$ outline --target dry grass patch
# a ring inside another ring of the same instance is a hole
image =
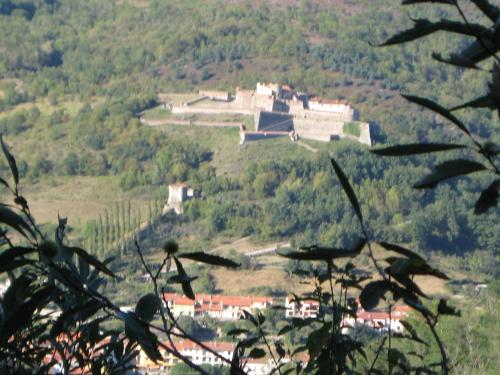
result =
[[[298,279],[293,278],[289,278],[285,271],[265,268],[257,270],[236,270],[216,269],[210,272],[214,278],[217,289],[221,289],[221,293],[233,295],[246,295],[250,288],[268,287],[274,289],[283,290],[290,293],[291,292],[300,293],[312,290],[313,286],[308,284],[301,284]]]
[[[34,216],[39,223],[56,223],[58,214],[63,217],[68,217],[70,226],[81,227],[87,220],[96,219],[102,214],[106,208],[110,209],[114,203],[130,199],[133,209],[140,209],[144,214],[147,210],[147,201],[140,197],[129,198],[119,187],[117,179],[110,177],[91,177],[77,176],[70,178],[54,178],[52,184],[36,184],[23,188],[23,193],[28,200]]]

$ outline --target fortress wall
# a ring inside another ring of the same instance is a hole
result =
[[[213,114],[234,114],[253,115],[254,113],[253,109],[235,108],[221,108],[199,107],[175,106],[174,105],[170,111],[174,114],[190,114],[194,113]]]
[[[294,118],[294,128],[296,132],[300,135],[307,134],[312,136],[316,133],[319,137],[323,137],[326,135],[334,135],[341,136],[343,133],[343,126],[344,122],[340,121],[331,121],[319,120],[307,118]]]
[[[256,131],[276,131],[289,132],[294,130],[294,125],[293,118],[291,115],[273,112],[260,111],[256,118]]]
[[[236,98],[234,102],[237,107],[239,108],[248,109],[252,109],[253,107],[253,93],[252,93],[248,91],[237,90],[236,94]]]
[[[271,97],[256,95],[253,98],[253,108],[255,109],[272,112],[273,111],[274,101],[275,100]]]
[[[297,134],[302,138],[320,141],[330,141],[336,138],[346,138],[354,140],[366,145],[371,146],[371,138],[369,123],[359,123],[361,133],[359,138],[350,135],[344,134],[343,130],[344,122],[340,121],[320,121],[307,118],[306,119],[298,118],[294,118],[294,127]]]
[[[294,113],[298,118],[302,117],[306,119],[316,120],[321,121],[335,121],[350,122],[354,120],[354,113],[353,111],[343,114],[338,114],[329,112],[325,112],[306,110],[301,111],[303,112]]]
[[[190,106],[197,103],[202,101],[206,99],[208,99],[208,97],[206,96],[201,96],[201,97],[193,99],[185,103],[186,106]]]
[[[359,142],[366,145],[370,146],[372,145],[371,136],[370,127],[369,123],[361,123],[359,124],[361,132],[359,139]]]
[[[240,144],[242,144],[249,141],[255,141],[263,139],[274,138],[283,137],[287,137],[289,136],[288,132],[247,132],[243,131],[241,132],[240,133]]]
[[[303,102],[299,101],[292,101],[288,102],[289,109],[289,113],[299,116],[304,116],[304,113],[305,111]]]

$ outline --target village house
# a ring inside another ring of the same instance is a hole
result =
[[[165,296],[164,300],[167,302],[167,306],[175,317],[183,316],[187,316],[194,317],[195,315],[195,301],[188,298],[182,295],[179,295],[175,293],[165,293],[164,296]]]
[[[182,315],[194,317],[206,315],[214,319],[227,320],[237,320],[242,316],[244,310],[251,312],[264,310],[270,307],[273,302],[272,298],[266,297],[242,296],[227,296],[219,295],[199,294],[195,296],[195,300],[191,300],[184,296],[174,293],[165,293],[164,297],[168,305],[175,317]]]
[[[208,364],[214,366],[224,365],[225,363],[220,357],[189,340],[184,340],[173,344],[175,349],[182,355],[198,365]],[[162,356],[162,360],[156,363],[149,359],[145,352],[141,350],[138,355],[137,366],[142,374],[162,374],[181,362],[179,359],[172,354],[165,347],[160,347],[160,353]],[[222,357],[230,361],[236,344],[225,342],[203,342],[204,345]],[[163,344],[170,349],[174,349],[169,341]]]
[[[401,321],[407,317],[409,312],[409,306],[394,306],[390,315],[388,312],[378,311],[367,311],[359,307],[355,318],[350,316],[346,317],[342,320],[342,332],[346,333],[357,325],[364,325],[377,331],[384,332],[389,330],[400,333],[404,331],[404,327]]]
[[[225,342],[202,342],[203,345],[212,351],[207,350],[189,339],[174,343],[175,349],[182,355],[190,360],[197,365],[228,366],[227,362],[223,361],[219,356],[231,361],[236,346],[235,343]],[[160,353],[164,359],[156,363],[150,360],[143,350],[139,352],[137,364],[139,371],[143,374],[153,375],[166,373],[181,361],[169,352],[166,348],[160,347]],[[244,369],[248,375],[266,375],[270,373],[272,369],[272,365],[269,360],[264,358],[256,359],[244,359]],[[170,342],[163,343],[167,348],[172,349],[172,346]],[[218,356],[210,351],[216,352]]]
[[[313,299],[302,299],[298,301],[293,297],[287,297],[285,301],[285,318],[316,318],[319,314],[319,309],[320,305],[318,301]]]

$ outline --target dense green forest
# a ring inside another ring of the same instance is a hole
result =
[[[483,187],[493,178],[480,174],[455,180],[430,191],[412,190],[413,184],[437,162],[468,153],[464,151],[428,156],[391,159],[374,156],[366,147],[347,140],[328,144],[310,143],[320,151],[314,154],[286,142],[272,140],[238,147],[235,130],[186,131],[173,127],[163,132],[140,124],[139,113],[156,105],[158,92],[195,92],[200,88],[252,88],[257,81],[277,81],[291,84],[298,89],[327,97],[348,99],[371,125],[375,145],[411,142],[464,141],[438,117],[399,99],[399,92],[417,93],[451,106],[481,94],[488,76],[439,64],[430,57],[433,51],[461,46],[462,40],[438,34],[434,38],[391,48],[371,47],[396,31],[408,27],[410,17],[455,17],[447,8],[422,7],[405,14],[394,0],[322,1],[200,1],[0,0],[0,131],[15,150],[22,182],[43,192],[59,182],[81,177],[113,182],[117,199],[101,203],[107,209],[87,215],[74,229],[73,242],[84,243],[99,256],[118,255],[117,268],[125,274],[137,276],[141,266],[131,262],[124,243],[145,219],[153,223],[142,240],[151,257],[164,238],[175,237],[185,248],[203,250],[222,239],[250,236],[257,242],[289,240],[298,245],[315,244],[350,247],[360,229],[329,165],[330,154],[334,156],[354,185],[372,235],[412,246],[427,258],[438,256],[445,264],[475,281],[488,282],[499,277],[500,226],[497,208],[481,216],[474,215],[474,203]],[[467,360],[479,355],[476,349],[490,339],[495,350],[480,354],[485,361],[467,369],[483,366],[482,372],[494,371],[498,337],[488,337],[488,329],[494,330],[496,318],[488,297],[481,296],[482,311],[466,308],[473,319],[469,322],[449,323],[449,332],[465,332],[459,343],[468,342]],[[158,217],[169,183],[183,181],[201,191],[201,197],[188,203],[184,217]],[[489,111],[461,111],[475,136],[499,143],[500,120]],[[201,269],[199,284],[207,291],[215,290],[209,269]],[[129,200],[138,195],[148,202],[141,210],[130,207]],[[128,280],[131,294],[143,291]],[[449,285],[453,292],[462,292],[461,286]],[[0,167],[3,175],[9,170],[5,162]],[[453,345],[455,360],[461,352]]]

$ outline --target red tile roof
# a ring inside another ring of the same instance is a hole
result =
[[[218,352],[230,351],[230,352],[234,351],[235,347],[235,343],[225,342],[202,342],[203,346],[204,345],[213,351]],[[175,348],[179,351],[188,350],[206,350],[194,342],[190,340],[182,340],[184,341],[175,342],[174,344]],[[169,348],[172,348],[170,342],[165,342],[164,345]]]
[[[195,301],[191,300],[184,296],[174,293],[165,293],[164,296],[167,301],[171,301],[175,304],[186,305],[196,305],[201,309],[207,311],[212,307],[219,310],[223,307],[229,306],[238,307],[250,307],[254,304],[273,304],[273,299],[269,297],[243,296],[228,296],[220,295],[198,294],[195,297]]]
[[[164,299],[169,302],[173,302],[174,304],[183,305],[195,305],[195,301],[188,298],[182,295],[180,295],[176,293],[164,293]]]

